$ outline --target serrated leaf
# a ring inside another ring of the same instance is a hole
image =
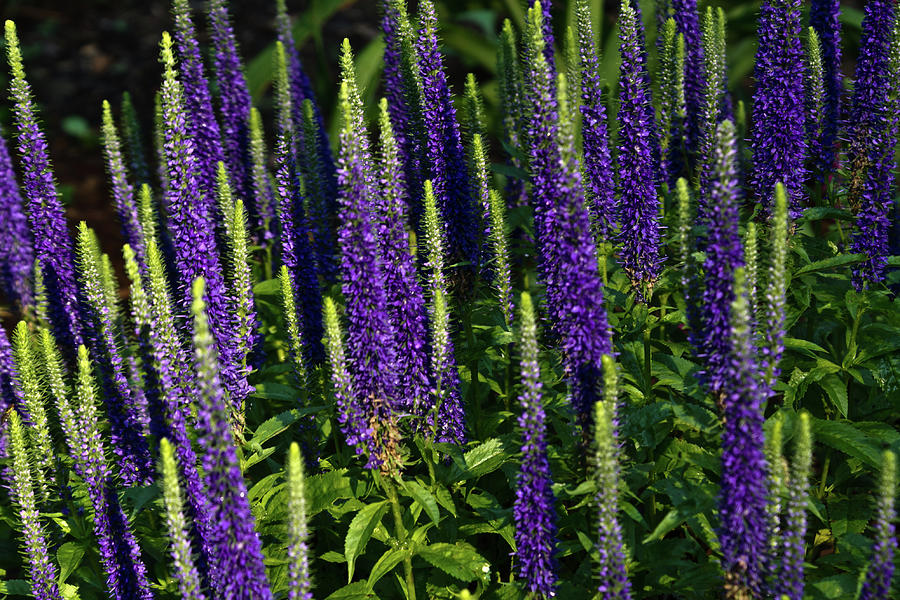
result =
[[[826,259],[820,260],[804,266],[795,271],[793,275],[798,276],[817,272],[840,267],[857,264],[865,260],[865,255],[861,254],[847,254],[834,256]]]
[[[881,453],[879,449],[865,434],[854,427],[849,421],[829,421],[814,418],[812,423],[814,439],[818,442],[822,443],[864,462],[874,469],[881,469]]]
[[[435,498],[424,486],[413,480],[403,482],[404,491],[420,505],[435,525],[439,525],[440,516],[438,506]]]
[[[327,597],[325,600],[378,600],[378,596],[372,591],[368,587],[366,582],[358,581],[347,585],[337,590]]]
[[[345,548],[344,555],[347,561],[348,569],[348,584],[353,578],[356,559],[363,554],[367,543],[389,507],[387,501],[383,501],[364,506],[354,517],[349,526],[345,541]]]
[[[392,570],[401,562],[408,551],[403,551],[395,549],[389,549],[383,554],[375,564],[370,572],[369,577],[366,583],[368,589],[372,589],[373,587],[381,578]]]
[[[417,548],[416,554],[434,566],[462,582],[469,582],[482,579],[486,572],[485,567],[489,568],[489,564],[471,545],[463,543],[452,544],[446,543],[436,543],[430,545]]]
[[[470,450],[464,454],[464,459],[465,467],[457,480],[464,480],[474,478],[486,474],[495,470],[505,461],[508,456],[503,447],[501,440],[497,438],[491,438],[480,445]]]
[[[834,406],[837,408],[842,417],[846,418],[848,413],[848,404],[847,385],[835,374],[831,374],[819,380],[818,385],[824,390]]]
[[[64,583],[70,574],[79,566],[85,553],[85,549],[82,545],[75,542],[66,542],[60,546],[57,552],[57,559],[60,567],[59,582]]]
[[[347,470],[339,470],[316,475],[306,478],[306,496],[308,508],[308,516],[312,516],[334,503],[337,499],[355,497],[351,479],[347,475]]]
[[[784,339],[785,350],[795,350],[816,359],[817,353],[827,354],[827,351],[819,345],[809,341],[788,337]]]

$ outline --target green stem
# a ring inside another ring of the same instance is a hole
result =
[[[408,600],[416,600],[415,584],[412,566],[412,556],[407,545],[407,532],[403,522],[402,511],[397,493],[396,488],[392,480],[387,477],[382,477],[381,482],[390,503],[394,519],[395,529],[395,535],[403,548],[405,556],[403,560]]]
[[[473,355],[470,365],[470,387],[469,392],[471,401],[470,405],[474,407],[475,417],[472,421],[472,426],[477,440],[480,439],[480,433],[479,424],[481,420],[482,409],[478,392],[478,355]],[[472,312],[469,308],[465,314],[465,327],[467,346],[470,350],[475,347],[475,343],[474,332],[472,326]]]
[[[824,497],[827,484],[827,477],[830,464],[831,454],[830,448],[826,454],[822,469],[821,480],[818,494],[818,498],[821,499]]]
[[[652,401],[652,390],[651,367],[651,331],[649,323],[647,321],[643,334],[644,356],[644,377],[646,384],[645,397],[647,401]]]

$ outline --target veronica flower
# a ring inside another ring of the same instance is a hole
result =
[[[338,421],[347,444],[354,446],[357,454],[361,454],[374,445],[373,430],[369,423],[367,410],[360,405],[348,368],[343,339],[336,307],[331,297],[325,297],[323,305],[327,352],[337,409]]]
[[[28,442],[30,453],[29,461],[32,465],[33,481],[33,489],[37,492],[39,501],[44,502],[50,498],[51,487],[56,466],[56,457],[43,397],[43,392],[38,369],[38,364],[26,322],[21,321],[16,328],[12,338],[16,372],[16,379],[13,384],[18,388],[18,395],[23,401],[14,408],[20,411],[26,421]]]
[[[517,422],[523,439],[521,465],[516,481],[516,497],[514,505],[517,575],[529,593],[552,597],[558,580],[555,574],[556,534],[555,498],[551,488],[552,480],[547,454],[545,414],[542,399],[536,321],[530,296],[527,292],[522,294],[520,336],[522,383],[523,388],[519,398],[521,412]]]
[[[566,374],[572,387],[572,401],[580,424],[590,424],[592,407],[599,389],[601,355],[612,352],[609,328],[603,303],[603,285],[598,269],[589,216],[585,204],[578,165],[574,155],[574,134],[571,130],[564,77],[556,84],[560,88],[558,98],[553,92],[552,74],[544,58],[540,6],[538,2],[529,12],[530,53],[529,100],[536,109],[529,131],[532,190],[543,276],[547,286],[547,308],[554,331],[559,337]]]
[[[120,503],[116,489],[116,484],[106,458],[106,450],[102,439],[93,380],[91,373],[91,359],[86,348],[82,345],[78,349],[78,365],[74,406],[62,401],[60,419],[63,424],[69,448],[75,462],[75,470],[85,482],[93,511],[94,532],[98,542],[101,564],[106,574],[107,587],[113,600],[149,600],[153,598],[140,550],[127,517]]]
[[[311,102],[317,123],[316,134],[316,146],[318,150],[318,161],[321,168],[329,215],[335,215],[337,210],[337,180],[336,167],[324,120],[309,79],[302,66],[292,33],[290,20],[287,14],[284,0],[276,0],[277,17],[276,24],[278,39],[283,45],[286,56],[286,65],[290,90],[290,95],[293,99],[292,114],[296,133],[302,132],[304,119],[302,111],[303,102],[307,99]],[[294,143],[300,143],[298,138]]]
[[[165,150],[169,184],[166,193],[166,202],[173,241],[178,282],[177,289],[181,307],[186,308],[189,301],[191,281],[202,275],[207,282],[206,292],[210,309],[210,324],[216,343],[224,381],[236,411],[251,390],[245,375],[240,368],[235,345],[234,327],[213,227],[213,206],[206,201],[206,192],[200,183],[207,181],[215,195],[215,171],[208,181],[201,173],[203,160],[198,160],[194,143],[197,134],[189,129],[183,91],[176,77],[171,38],[164,32],[161,47],[164,76],[162,88],[162,104],[165,127]]]
[[[812,26],[807,29],[806,51],[805,55],[807,64],[805,86],[805,112],[806,116],[805,129],[807,138],[808,154],[812,171],[820,177],[827,172],[820,169],[824,166],[823,153],[823,146],[828,116],[825,104],[825,85],[822,58],[822,49],[817,32]]]
[[[267,165],[266,147],[264,139],[261,116],[257,108],[251,106],[249,122],[249,129],[250,137],[249,144],[251,159],[251,179],[252,193],[256,200],[256,208],[258,221],[255,225],[261,236],[260,244],[264,245],[275,236],[271,230],[275,217],[273,193]]]
[[[854,268],[854,284],[859,290],[867,283],[884,281],[888,249],[889,212],[893,201],[894,153],[898,136],[894,113],[893,88],[891,52],[896,16],[896,3],[889,0],[870,0],[866,5],[852,101],[847,121],[849,186],[848,193],[850,202],[857,212],[856,228],[851,244],[851,252],[865,254],[868,260]]]
[[[251,169],[249,124],[251,103],[251,98],[243,72],[242,65],[227,5],[226,0],[211,0],[208,6],[208,13],[213,53],[213,65],[220,102],[222,144],[231,184],[238,198],[246,203],[249,215],[253,223],[257,221],[257,209],[251,185]]]
[[[444,229],[445,247],[448,256],[453,262],[465,260],[477,265],[478,241],[477,220],[471,196],[471,191],[455,108],[452,103],[437,36],[437,21],[433,1],[423,0],[420,6],[420,19],[421,23],[417,45],[420,75],[422,79],[422,105],[426,142],[425,155],[427,160],[424,169],[427,179],[431,180]]]
[[[226,397],[219,378],[214,344],[207,320],[203,278],[198,278],[193,287],[194,345],[194,362],[197,375],[198,397],[196,429],[199,447],[203,448],[202,461],[208,503],[214,588],[217,596],[226,599],[266,600],[273,598],[265,573],[261,543],[255,529],[255,521],[250,509],[247,490],[231,435]]]
[[[598,536],[596,547],[600,557],[597,573],[600,583],[598,591],[604,600],[626,600],[630,598],[630,583],[626,574],[621,528],[618,517],[620,479],[618,462],[619,446],[617,431],[618,377],[615,362],[610,355],[604,355],[602,361],[604,388],[604,397],[594,406],[594,444],[595,448],[594,471],[597,493],[596,497]]]
[[[197,467],[197,457],[186,428],[196,401],[196,376],[175,325],[175,309],[169,290],[165,268],[160,251],[152,239],[147,244],[148,268],[149,272],[147,293],[152,312],[148,328],[152,365],[159,383],[159,398],[161,405],[157,410],[162,414],[163,424],[161,436],[169,439],[174,446],[189,508],[189,515],[192,526],[192,539],[198,558],[198,567],[206,579],[210,579],[208,571],[213,551],[210,530],[210,514],[203,482]]]
[[[35,258],[40,261],[50,307],[50,318],[57,336],[67,348],[74,349],[82,340],[82,326],[80,318],[71,239],[67,231],[64,212],[57,193],[49,160],[46,139],[38,125],[37,112],[32,100],[30,85],[26,80],[15,24],[11,21],[5,21],[6,46],[11,73],[10,89],[18,134],[18,148],[23,176],[23,191],[28,204],[27,211],[33,237]]]
[[[766,397],[765,390],[760,388],[752,340],[752,332],[745,290],[745,273],[741,266],[734,272],[734,301],[731,308],[731,357],[728,367],[727,386],[723,388],[724,428],[722,435],[722,476],[719,500],[719,538],[723,554],[722,567],[725,573],[726,596],[730,598],[757,597],[762,593],[763,562],[766,552],[766,464],[763,449],[764,442],[762,404]]]
[[[329,197],[331,190],[317,145],[319,126],[312,100],[305,99],[302,106],[303,116],[303,124],[302,135],[298,136],[302,143],[300,152],[303,180],[306,192],[307,220],[314,244],[317,271],[329,282],[333,282],[337,273],[335,236],[333,230],[335,211],[333,199]]]
[[[606,110],[601,92],[598,55],[595,46],[594,34],[591,23],[591,14],[586,0],[579,0],[577,7],[579,56],[581,64],[581,91],[580,106],[582,122],[585,185],[593,222],[598,241],[608,239],[616,222],[615,185],[609,146],[609,140]]]
[[[807,527],[807,518],[806,513],[809,494],[809,475],[812,458],[812,443],[810,427],[810,415],[803,411],[799,416],[794,443],[795,448],[787,488],[786,514],[784,522],[785,530],[781,537],[782,554],[780,558],[781,566],[779,574],[775,580],[774,595],[777,599],[786,597],[790,600],[802,600],[804,588],[805,539]]]
[[[0,135],[0,239],[5,240],[0,250],[0,290],[9,299],[24,308],[32,305],[34,301],[30,277],[34,262],[34,255],[29,227],[6,143]]]
[[[670,14],[676,24],[676,32],[684,37],[684,93],[686,120],[682,135],[689,153],[694,154],[702,132],[699,118],[704,92],[706,87],[704,61],[704,47],[701,41],[700,19],[696,0],[672,0]]]
[[[512,150],[512,152],[507,151],[507,161],[510,166],[521,169],[523,164],[516,150],[522,151],[524,144],[526,116],[523,109],[523,84],[518,57],[518,44],[512,24],[509,19],[505,19],[501,30],[498,57],[498,78],[503,131],[504,147]],[[525,179],[509,174],[506,179],[505,193],[511,206],[525,205],[526,198]]]
[[[13,406],[22,406],[24,401],[20,387],[16,384],[19,376],[13,356],[13,352],[4,328],[0,326],[0,414],[5,414],[8,409]],[[3,428],[0,426],[0,451],[2,451]]]
[[[838,130],[841,119],[841,107],[843,88],[843,79],[841,71],[842,57],[840,15],[840,0],[812,0],[810,11],[810,24],[817,33],[820,41],[824,76],[825,100],[825,111],[823,115],[823,129],[820,148],[821,154],[813,156],[821,173],[830,173],[837,165],[838,155],[837,150]]]
[[[131,99],[130,95],[127,91],[122,94],[121,107],[122,137],[124,144],[124,152],[134,183],[141,184],[150,183],[149,172],[143,148],[143,137],[138,116]]]
[[[378,193],[372,196],[379,253],[384,262],[383,274],[390,321],[395,325],[398,377],[398,408],[420,414],[428,394],[427,341],[425,300],[416,275],[416,269],[405,224],[409,213],[402,165],[399,154],[399,148],[394,136],[386,98],[380,101],[380,154],[378,166]]]
[[[307,369],[319,363],[324,359],[324,351],[321,340],[323,332],[321,306],[322,300],[313,250],[309,241],[302,186],[293,152],[295,132],[290,110],[293,102],[290,94],[286,58],[281,42],[276,42],[275,88],[278,109],[276,123],[278,131],[275,150],[276,166],[274,185],[279,207],[278,216],[281,223],[281,258],[291,275],[294,285],[295,301],[301,306],[298,315]]]
[[[410,118],[406,95],[406,83],[403,70],[403,47],[404,41],[401,21],[401,12],[406,13],[405,0],[398,2],[390,0],[381,0],[382,15],[381,24],[385,43],[384,58],[384,83],[385,97],[399,156],[408,179],[410,174],[407,170],[411,161],[409,144],[413,141],[408,139],[410,123]]]
[[[725,15],[721,9],[714,11],[712,7],[707,7],[703,28],[705,87],[698,117],[700,129],[697,147],[697,170],[700,188],[698,214],[701,223],[706,223],[710,212],[715,210],[714,204],[715,200],[711,197],[719,159],[718,134],[717,127],[722,117],[721,110],[726,72]]]
[[[188,0],[173,0],[172,10],[175,24],[175,49],[178,54],[178,78],[182,87],[181,100],[186,129],[194,147],[195,176],[198,195],[196,202],[204,207],[210,218],[217,214],[215,203],[217,164],[225,160],[221,131],[214,112],[211,95],[195,30]],[[169,119],[163,118],[167,127],[171,127]],[[163,90],[167,87],[164,81]]]
[[[644,62],[643,29],[635,11],[627,0],[622,0],[620,18],[621,61],[619,81],[619,154],[618,158],[621,235],[621,264],[635,287],[650,287],[658,276],[660,263],[659,250],[660,228],[657,220],[659,205],[656,190],[657,173],[654,122],[650,94]]]
[[[232,300],[236,325],[235,333],[237,345],[238,357],[245,372],[249,370],[247,358],[259,342],[260,335],[257,330],[259,326],[252,289],[253,284],[250,260],[249,243],[246,226],[247,218],[242,199],[236,199],[233,205],[230,242],[231,254],[231,262]]]
[[[803,186],[806,176],[804,162],[807,151],[805,134],[804,91],[804,67],[801,37],[801,0],[766,0],[761,9],[758,30],[759,44],[756,57],[755,76],[757,85],[753,100],[751,143],[753,151],[753,166],[750,179],[751,188],[761,206],[770,211],[776,183],[783,183],[790,199],[791,218],[797,218],[800,214],[804,193]]]
[[[763,381],[767,394],[771,394],[780,372],[779,363],[784,352],[785,324],[785,299],[787,288],[788,214],[786,189],[779,183],[775,187],[774,209],[770,237],[770,253],[762,315],[759,320],[762,331],[760,350],[760,358]]]
[[[489,240],[494,258],[494,286],[498,295],[498,302],[508,328],[511,324],[513,319],[512,288],[512,276],[511,272],[508,234],[506,230],[505,203],[499,193],[495,190],[490,190],[490,235]]]
[[[57,582],[58,569],[50,557],[47,537],[41,521],[34,489],[32,483],[29,456],[23,423],[16,409],[12,408],[3,416],[8,423],[12,464],[10,470],[10,495],[20,521],[23,538],[24,554],[27,559],[29,580],[32,593],[37,600],[62,600]]]
[[[437,441],[461,444],[465,442],[465,416],[460,390],[460,385],[452,338],[447,286],[444,268],[444,251],[437,205],[431,182],[426,179],[425,186],[423,225],[424,240],[428,253],[426,267],[430,275],[429,280],[431,331],[431,365],[436,399],[431,417]]]
[[[340,216],[338,240],[341,251],[342,292],[346,302],[348,369],[359,404],[375,428],[386,424],[398,391],[398,380],[395,330],[390,320],[382,259],[380,255],[372,211],[376,192],[372,187],[372,163],[349,43],[345,38],[341,62],[343,79],[339,97],[342,121],[338,169]],[[374,448],[370,446],[370,464],[377,460]]]
[[[288,555],[290,559],[288,599],[293,600],[312,600],[311,581],[309,567],[309,560],[307,512],[305,484],[305,480],[299,446],[295,442],[290,445],[287,463],[285,469],[288,488],[288,530],[289,536]]]
[[[160,441],[160,460],[159,469],[162,481],[162,494],[166,511],[165,517],[172,557],[175,568],[175,576],[178,581],[180,594],[183,600],[204,600],[205,596],[201,588],[200,578],[192,557],[187,523],[183,509],[182,491],[178,479],[178,468],[171,443],[163,437]]]
[[[883,454],[882,467],[876,513],[875,530],[875,542],[872,549],[872,553],[859,598],[863,600],[880,600],[889,598],[894,567],[894,553],[898,543],[895,533],[897,481],[896,471],[897,467],[896,454],[890,450],[885,450]]]
[[[729,332],[731,328],[730,308],[734,300],[733,281],[734,270],[743,265],[743,255],[739,230],[738,180],[736,174],[736,143],[734,127],[730,121],[723,121],[717,128],[714,156],[712,160],[707,203],[708,210],[707,215],[708,231],[705,245],[706,257],[702,267],[705,283],[700,299],[699,328],[691,337],[704,363],[703,380],[714,395],[718,395],[725,387],[730,376],[730,364],[731,349]]]

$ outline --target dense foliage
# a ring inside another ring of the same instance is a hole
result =
[[[208,1],[209,61],[201,48],[188,0],[174,0],[172,33],[162,32],[156,115],[138,115],[126,95],[119,110],[102,103],[102,135],[112,203],[123,227],[124,288],[95,233],[83,222],[70,234],[13,22],[5,21],[13,126],[0,137],[0,289],[18,324],[0,332],[0,448],[4,493],[0,498],[0,595],[49,599],[177,599],[550,598],[895,599],[897,456],[900,449],[900,325],[895,172],[900,108],[900,7],[895,0],[866,0],[853,82],[842,77],[841,8],[837,0],[765,0],[759,12],[752,103],[730,94],[728,24],[723,9],[678,0],[622,1],[617,18],[618,72],[607,89],[589,1],[569,2],[566,31],[555,29],[551,1],[538,2],[496,32],[496,123],[473,74],[453,98],[433,0],[421,0],[411,15],[405,0],[382,0],[384,99],[370,103],[348,40],[341,48],[336,127],[330,132],[300,57],[283,0],[273,35],[273,120],[268,137],[248,86],[226,1]]]

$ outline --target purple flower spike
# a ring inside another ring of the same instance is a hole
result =
[[[318,161],[323,174],[322,183],[327,204],[328,214],[334,217],[337,211],[337,180],[336,165],[328,137],[325,123],[309,78],[303,68],[291,30],[290,18],[286,14],[285,0],[276,0],[277,18],[276,22],[278,37],[285,49],[290,90],[293,99],[292,110],[295,131],[299,136],[303,129],[304,117],[302,107],[305,100],[311,101],[317,125],[316,145],[318,148]],[[299,148],[300,139],[294,140]]]
[[[182,88],[176,77],[170,37],[164,32],[162,44],[162,58],[166,69],[162,87],[162,104],[168,184],[165,196],[165,203],[168,209],[178,280],[176,296],[183,311],[189,310],[191,283],[201,275],[207,282],[207,299],[210,309],[210,325],[217,344],[218,356],[222,366],[222,377],[237,411],[251,390],[239,361],[234,334],[235,326],[226,289],[215,237],[212,208],[207,202],[204,190],[200,185],[202,160],[198,162],[194,140],[189,127]]]
[[[572,402],[580,424],[589,426],[593,407],[601,386],[599,380],[602,356],[612,352],[610,334],[603,301],[603,284],[599,273],[589,214],[586,210],[579,168],[574,155],[574,141],[569,110],[566,103],[565,77],[559,79],[559,100],[554,93],[553,76],[542,53],[541,12],[537,3],[529,12],[529,45],[528,103],[536,108],[529,127],[529,136],[533,199],[539,246],[542,255],[541,268],[547,287],[547,308],[554,331],[559,338],[566,374],[572,387]]]
[[[861,600],[887,600],[890,596],[894,565],[894,554],[898,545],[894,523],[897,517],[895,505],[897,492],[897,478],[896,474],[897,462],[896,454],[890,450],[885,450],[883,454],[882,469],[875,525],[875,542],[872,549],[872,555],[859,598]]]
[[[459,127],[440,53],[437,34],[437,21],[433,1],[423,0],[420,6],[420,28],[417,46],[423,89],[423,113],[426,138],[426,178],[432,182],[444,229],[445,249],[451,264],[458,261],[468,261],[477,265],[479,226],[468,178],[466,159],[462,144]]]
[[[701,136],[700,125],[700,112],[706,85],[704,62],[704,51],[701,38],[697,0],[672,0],[671,11],[677,27],[676,32],[684,35],[685,58],[684,73],[684,86],[686,114],[686,144],[690,153],[694,152]],[[678,147],[677,142],[673,142],[673,147]]]
[[[848,193],[851,204],[857,209],[857,221],[851,245],[851,252],[866,254],[867,260],[854,269],[854,284],[859,290],[870,282],[884,281],[888,251],[889,213],[893,202],[894,150],[897,144],[896,108],[892,99],[893,90],[891,51],[897,11],[895,0],[870,0],[866,5],[852,102],[847,124],[850,183]]]
[[[226,0],[210,0],[208,14],[213,48],[213,63],[221,104],[222,129],[224,152],[231,185],[237,198],[241,199],[247,207],[251,222],[261,227],[251,181],[252,162],[250,152],[250,138],[249,125],[251,100],[227,6]]]
[[[175,26],[175,48],[178,54],[178,70],[180,83],[183,88],[183,109],[185,113],[187,131],[194,147],[196,187],[199,195],[197,201],[210,219],[219,215],[216,200],[216,179],[218,163],[225,161],[221,132],[214,111],[211,97],[188,0],[173,0],[173,11]]]
[[[516,556],[519,577],[529,593],[552,597],[558,580],[555,574],[556,534],[555,498],[551,488],[552,480],[547,453],[545,414],[542,398],[536,324],[534,311],[529,293],[523,293],[521,304],[522,321],[520,339],[522,381],[523,389],[519,399],[521,412],[518,418],[518,424],[522,437],[522,454],[521,465],[516,482],[516,497],[513,511],[515,524]]]
[[[345,38],[341,62],[343,75],[339,99],[342,118],[341,139],[338,167],[340,218],[338,237],[341,254],[342,291],[346,302],[348,367],[357,401],[364,409],[373,427],[387,422],[397,392],[398,380],[396,369],[396,334],[388,313],[388,299],[385,287],[384,271],[372,218],[375,192],[372,188],[372,164],[356,81],[349,43]],[[370,446],[370,466],[378,455]]]
[[[384,262],[384,277],[390,320],[396,326],[397,362],[399,382],[396,409],[421,414],[422,404],[428,394],[426,310],[422,289],[417,279],[414,259],[410,251],[409,236],[405,227],[408,215],[403,172],[388,110],[387,99],[381,99],[380,133],[381,153],[378,167],[379,179],[379,193],[375,195],[374,206],[379,252]]]
[[[82,341],[83,330],[79,311],[72,242],[67,229],[64,212],[58,196],[50,164],[45,136],[38,126],[37,112],[32,100],[30,86],[26,80],[16,29],[13,21],[5,21],[5,33],[8,58],[11,70],[10,89],[18,134],[18,148],[23,176],[23,190],[28,203],[28,215],[34,242],[34,257],[40,261],[47,295],[50,305],[50,318],[57,338],[71,353]]]
[[[837,167],[838,155],[837,149],[839,124],[841,119],[841,103],[843,88],[841,68],[842,56],[840,18],[840,0],[812,0],[810,11],[810,24],[818,34],[821,45],[824,76],[825,98],[824,128],[821,140],[821,155],[812,158],[816,159],[822,173],[829,173]]]
[[[659,255],[660,227],[658,220],[659,203],[656,188],[658,173],[657,158],[659,154],[655,133],[655,119],[647,78],[644,56],[643,28],[637,14],[628,1],[622,0],[620,18],[621,61],[619,81],[619,151],[618,159],[621,233],[620,238],[622,244],[621,257],[623,268],[630,278],[633,286],[643,291],[650,287],[658,276],[661,260]]]
[[[225,600],[269,600],[273,598],[266,576],[260,539],[255,530],[255,520],[250,509],[247,487],[242,474],[231,432],[227,397],[219,379],[215,348],[207,320],[203,279],[199,278],[193,284],[194,350],[198,397],[196,430],[198,437],[198,446],[203,449],[201,463],[205,478],[207,499],[209,508],[210,540],[213,548],[211,564],[216,597]]]
[[[590,201],[592,221],[599,240],[607,240],[616,222],[616,214],[615,186],[610,151],[606,110],[601,93],[598,56],[596,51],[590,11],[586,2],[582,0],[577,4],[579,50],[582,68],[581,75],[581,108],[583,137],[585,185]]]
[[[731,309],[732,323],[730,334],[732,350],[727,370],[727,383],[722,389],[725,426],[722,436],[722,476],[719,503],[720,526],[719,535],[723,556],[722,567],[725,573],[726,598],[760,597],[762,591],[763,561],[766,554],[766,463],[764,455],[764,440],[762,404],[767,393],[760,386],[747,299],[744,268],[735,270],[734,299]]]
[[[23,401],[22,392],[15,383],[18,379],[19,375],[13,357],[10,343],[4,328],[0,326],[0,414],[4,414],[9,407],[14,406],[22,406]],[[3,427],[0,425],[0,452],[2,449]]]
[[[802,46],[801,15],[801,0],[766,0],[761,9],[758,31],[759,45],[756,57],[755,75],[757,87],[753,98],[751,144],[753,151],[753,164],[750,183],[757,202],[770,214],[776,183],[783,183],[788,191],[791,220],[799,217],[802,210],[806,172],[804,165],[807,149],[805,130],[804,55]]]
[[[6,143],[0,134],[0,237],[3,241],[0,251],[0,290],[12,301],[17,302],[23,307],[31,306],[34,302],[32,286],[30,280],[34,264],[34,254],[32,246],[31,234]]]
[[[705,283],[700,300],[699,331],[693,332],[691,339],[704,363],[703,379],[712,394],[716,395],[726,387],[730,374],[731,343],[729,338],[731,305],[734,300],[733,281],[734,270],[743,264],[743,252],[739,231],[738,181],[736,171],[736,143],[734,125],[729,121],[723,121],[718,127],[712,162],[709,192],[708,233],[706,241],[706,259],[703,265]]]

